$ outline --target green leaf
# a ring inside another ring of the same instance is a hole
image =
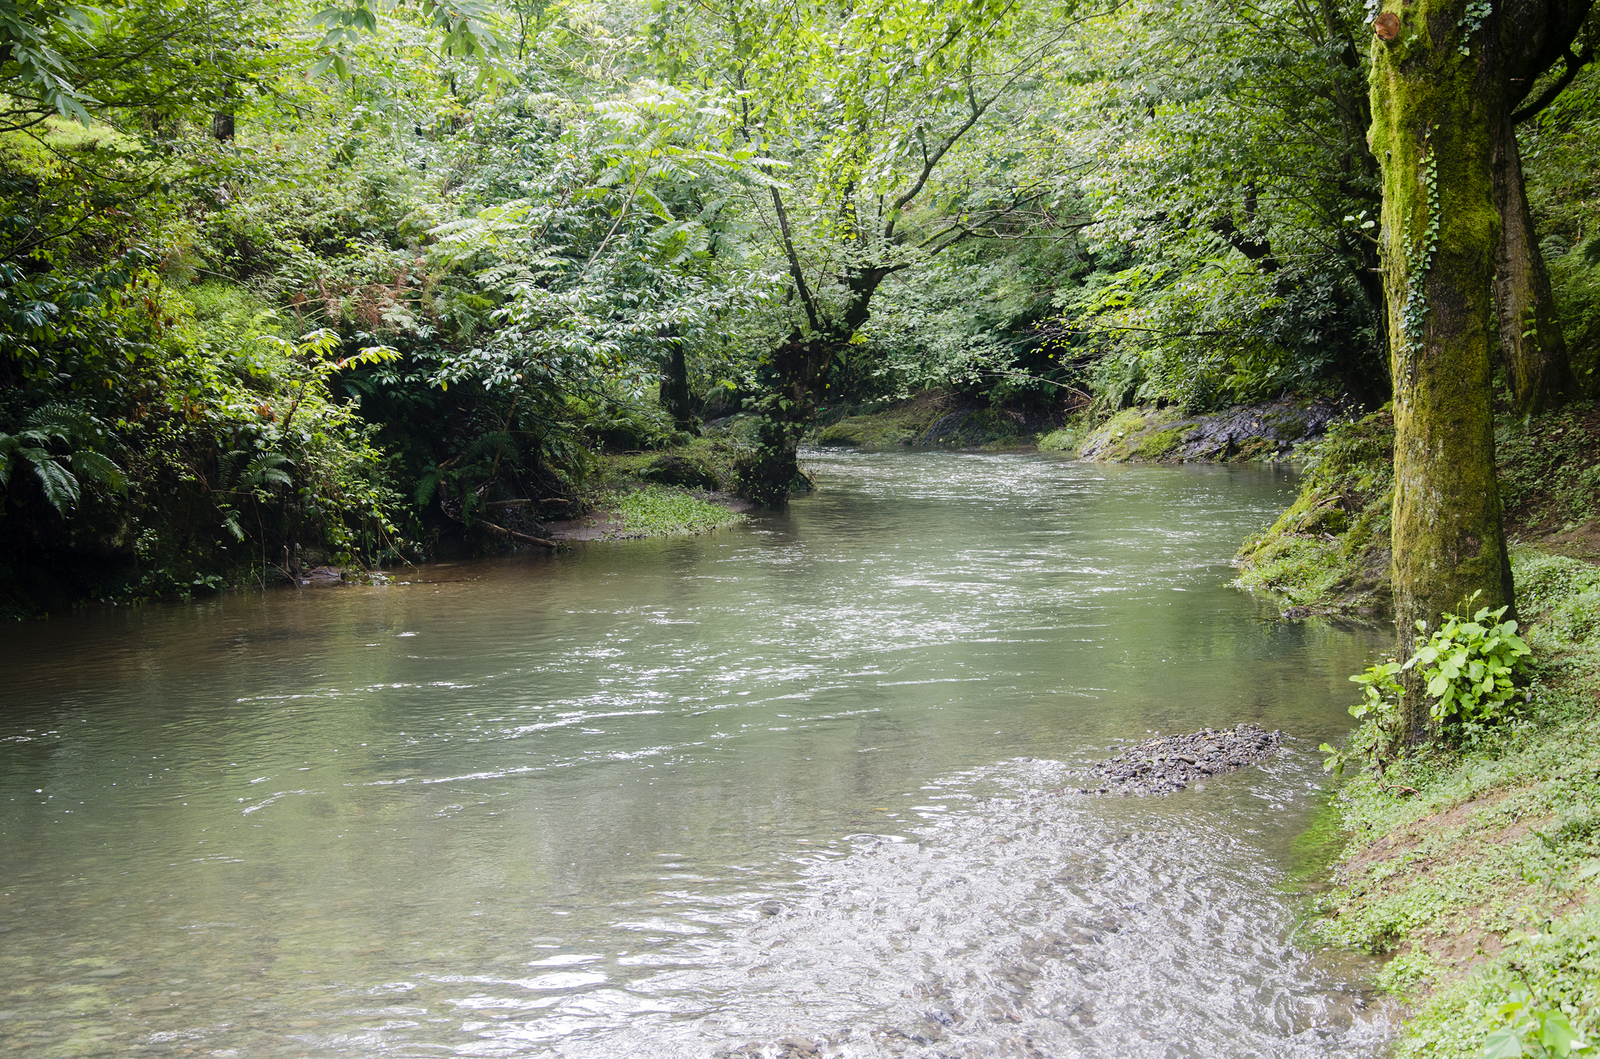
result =
[[[79,483],[75,477],[58,463],[39,450],[32,450],[42,457],[32,461],[47,500],[61,515],[66,515],[71,507],[75,505],[80,495]],[[24,450],[24,455],[28,455],[29,450]]]
[[[72,468],[78,478],[99,483],[118,493],[124,493],[127,489],[127,481],[120,467],[101,453],[86,449],[74,452],[71,457]]]
[[[1573,1029],[1566,1014],[1560,1011],[1554,1011],[1544,1017],[1540,1038],[1542,1044],[1548,1049],[1563,1057],[1569,1056],[1574,1048],[1588,1048],[1587,1041]]]
[[[1485,1039],[1482,1055],[1483,1059],[1520,1059],[1524,1054],[1523,1040],[1515,1027],[1507,1026],[1488,1034]]]

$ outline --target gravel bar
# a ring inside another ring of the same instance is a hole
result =
[[[1279,752],[1283,742],[1282,731],[1268,731],[1252,724],[1241,723],[1232,729],[1205,729],[1189,734],[1157,737],[1121,749],[1117,755],[1091,765],[1086,774],[1091,782],[1077,793],[1165,794],[1186,788],[1189,784],[1258,763]]]

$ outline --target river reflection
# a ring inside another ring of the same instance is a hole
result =
[[[205,603],[96,611],[13,627],[0,648],[0,1051],[16,1055],[461,1056],[806,1056],[1291,1056],[1380,1054],[1386,1027],[1366,1007],[1361,966],[1296,947],[1296,903],[1282,893],[1290,839],[1313,811],[1322,778],[1314,746],[1346,729],[1350,674],[1377,646],[1368,634],[1277,622],[1272,610],[1225,586],[1237,541],[1271,520],[1293,490],[1281,472],[1249,467],[1097,467],[1041,456],[816,453],[809,461],[824,487],[785,514],[701,538],[582,546],[572,553],[402,571],[392,586],[236,595]],[[1071,773],[1117,738],[1246,721],[1286,729],[1295,749],[1277,761],[1165,799],[1073,796]]]

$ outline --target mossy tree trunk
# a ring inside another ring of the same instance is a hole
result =
[[[816,394],[824,385],[833,354],[832,344],[825,335],[804,336],[797,328],[771,356],[773,380],[759,402],[755,451],[737,464],[736,489],[740,496],[766,507],[783,507],[797,479],[801,477],[797,456],[798,445],[816,412]]]
[[[1371,145],[1383,175],[1382,254],[1391,346],[1390,361],[1396,424],[1392,570],[1401,658],[1414,650],[1418,620],[1434,625],[1444,611],[1461,610],[1477,592],[1476,605],[1512,605],[1513,592],[1494,463],[1491,385],[1495,307],[1492,285],[1502,224],[1495,200],[1494,169],[1501,128],[1508,119],[1511,81],[1532,78],[1552,64],[1570,42],[1590,5],[1552,0],[1496,0],[1493,9],[1479,0],[1388,0],[1374,24]],[[1413,670],[1403,698],[1400,740],[1411,747],[1436,737],[1425,695]]]
[[[858,267],[840,278],[849,296],[836,319],[817,312],[818,328],[807,336],[797,328],[770,357],[772,381],[758,406],[761,419],[757,429],[757,450],[737,468],[737,489],[740,496],[767,507],[783,507],[793,484],[802,479],[797,457],[799,443],[815,417],[819,399],[825,391],[836,354],[846,346],[869,318],[871,300],[884,278],[898,269],[879,267]]]
[[[1508,106],[1498,129],[1494,167],[1496,204],[1502,220],[1501,237],[1496,258],[1495,290],[1501,348],[1515,414],[1537,414],[1559,405],[1577,392],[1562,330],[1556,315],[1550,279],[1538,242],[1527,198],[1515,126]]]

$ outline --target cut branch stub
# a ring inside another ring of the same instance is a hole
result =
[[[1401,25],[1399,18],[1393,12],[1385,12],[1377,16],[1373,23],[1374,32],[1379,39],[1385,42],[1392,42],[1397,39],[1400,33]]]

